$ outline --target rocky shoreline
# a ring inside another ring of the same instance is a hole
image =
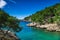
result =
[[[0,30],[0,40],[19,40],[21,39],[17,38],[17,36],[11,32],[9,30],[8,32],[5,30]],[[6,34],[6,32],[7,32],[7,33]]]
[[[60,33],[60,25],[59,27],[56,23],[48,24],[41,25],[37,23],[34,22],[32,23],[27,24],[27,26],[40,28],[45,29],[49,31],[59,31]]]

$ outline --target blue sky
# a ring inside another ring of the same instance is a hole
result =
[[[4,0],[8,3],[7,4],[3,9],[4,10],[8,13],[13,16],[15,16],[20,19],[22,19],[27,16],[31,15],[38,11],[42,10],[47,7],[51,6],[57,3],[60,3],[60,0],[12,0],[14,1],[10,0],[11,1],[7,0]]]

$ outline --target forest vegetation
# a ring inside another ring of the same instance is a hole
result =
[[[0,9],[0,34],[2,33],[3,34],[2,36],[0,35],[0,38],[1,40],[5,40],[6,39],[6,40],[15,40],[15,39],[12,39],[13,37],[11,38],[11,37],[8,37],[8,33],[9,31],[12,32],[10,34],[12,34],[12,33],[15,34],[15,32],[21,31],[22,28],[19,26],[20,20],[15,17],[9,15],[8,13],[7,13],[4,10]],[[11,35],[10,35],[11,36]],[[7,38],[8,37],[8,38]]]
[[[57,23],[59,26],[60,22],[60,3],[58,3],[54,5],[49,7],[46,7],[44,10],[38,11],[36,13],[24,18],[24,20],[31,21],[32,22],[36,22],[41,24],[50,23]]]

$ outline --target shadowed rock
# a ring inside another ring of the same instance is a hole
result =
[[[5,33],[8,31],[4,30],[6,31],[0,30],[0,40],[19,40],[21,39],[17,38],[17,36],[11,32],[9,30],[8,33]]]

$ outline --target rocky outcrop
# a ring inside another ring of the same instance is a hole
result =
[[[5,30],[6,31],[0,30],[0,40],[19,40],[21,39],[17,38],[17,36],[11,32],[9,30],[8,32]],[[6,34],[6,32],[7,32],[7,33]]]
[[[26,25],[28,26],[36,26],[38,24],[34,22],[32,23]]]
[[[27,24],[27,26],[33,26],[38,28],[42,28],[47,30],[50,31],[60,31],[60,25],[59,27],[56,23],[50,24],[41,25],[36,23],[29,23],[31,24]]]

